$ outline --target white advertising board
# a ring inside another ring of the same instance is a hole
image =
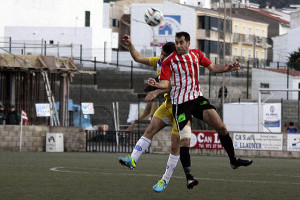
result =
[[[288,134],[287,137],[287,151],[296,151],[300,152],[300,134]]]
[[[85,114],[94,114],[94,108],[93,103],[81,103],[82,109],[82,113]]]
[[[250,133],[234,133],[233,137],[234,137],[233,141],[235,150],[236,149],[251,150],[268,150],[281,151],[283,148],[283,135],[281,134],[272,134],[264,133],[266,134]]]
[[[50,116],[50,105],[49,103],[47,104],[35,104],[37,117],[45,117]]]

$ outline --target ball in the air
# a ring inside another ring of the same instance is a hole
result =
[[[145,10],[145,16],[144,14],[145,21],[148,25],[152,26],[156,26],[160,24],[163,20],[163,14],[160,10],[152,8],[149,8]]]

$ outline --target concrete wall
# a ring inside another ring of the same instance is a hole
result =
[[[237,157],[244,157],[242,158],[251,157],[272,157],[293,158],[300,158],[300,152],[290,152],[286,150],[287,148],[287,134],[283,134],[283,151],[270,151],[248,150],[235,150],[235,153]],[[152,153],[156,153],[169,154],[170,152],[171,143],[170,141],[171,135],[171,131],[169,130],[162,130],[154,136],[151,146],[150,151]],[[201,155],[222,156],[227,156],[227,154],[224,150],[206,149],[191,149],[190,153],[192,154],[190,155]],[[233,138],[232,134],[231,132],[231,137]]]
[[[86,151],[86,138],[85,129],[78,127],[60,127],[38,126],[23,126],[23,134],[22,151],[27,152],[40,152],[46,150],[46,133],[64,133],[64,151]],[[5,125],[7,126],[0,125],[0,151],[19,151],[20,143],[20,125]]]

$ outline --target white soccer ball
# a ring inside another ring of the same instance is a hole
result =
[[[149,8],[145,10],[145,16],[144,14],[145,21],[148,25],[152,26],[156,26],[160,24],[163,20],[163,14],[160,10],[152,8]]]

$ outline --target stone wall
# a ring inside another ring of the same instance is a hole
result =
[[[283,134],[283,151],[271,151],[249,150],[235,150],[236,156],[241,157],[271,157],[292,158],[300,158],[300,152],[291,152],[286,150],[287,148],[287,134]],[[165,130],[163,129],[153,137],[152,143],[150,148],[150,152],[153,153],[157,153],[168,154],[170,153],[171,139],[170,141],[171,135],[171,130]],[[223,156],[227,156],[225,150],[205,149],[191,149],[191,152],[190,150],[191,155],[202,155]],[[233,133],[230,133],[231,137],[232,137]]]
[[[86,151],[86,137],[85,130],[80,127],[60,127],[38,126],[23,126],[22,151],[27,152],[40,152],[46,150],[46,133],[64,133],[64,151]],[[6,126],[0,125],[0,151],[19,151],[20,145],[20,125],[4,125]]]

